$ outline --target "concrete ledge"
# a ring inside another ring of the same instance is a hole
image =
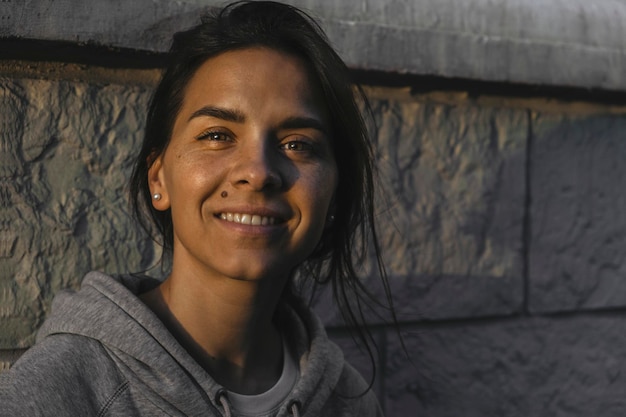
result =
[[[321,19],[332,41],[353,68],[524,84],[626,90],[626,49],[623,43],[626,33],[626,3],[615,0],[599,0],[591,2],[583,0],[509,0],[503,3],[484,0],[455,1],[451,0],[396,1],[361,0],[353,2],[342,1],[288,0],[293,4],[309,10]],[[194,24],[207,6],[223,4],[221,0],[186,0],[174,2],[160,0],[112,1],[84,0],[8,0],[0,3],[0,38],[8,37],[84,43],[157,52],[166,52],[172,33]]]

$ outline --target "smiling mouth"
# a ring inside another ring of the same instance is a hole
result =
[[[272,225],[276,224],[280,222],[280,220],[274,217],[257,215],[237,213],[220,213],[218,217],[226,221],[247,225],[260,225],[258,226]]]

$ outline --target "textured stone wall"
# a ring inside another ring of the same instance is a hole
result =
[[[85,271],[96,268],[111,271],[143,270],[154,264],[159,250],[134,225],[128,215],[125,185],[131,169],[133,152],[139,145],[150,89],[145,87],[28,79],[1,79],[0,84],[0,132],[2,136],[0,160],[1,191],[3,201],[1,218],[0,265],[0,349],[15,349],[29,347],[34,342],[34,333],[45,317],[54,294],[62,288],[77,287]]]
[[[625,201],[621,188],[626,152],[624,109],[600,105],[555,103],[549,100],[467,98],[464,94],[413,95],[408,88],[369,87],[368,91],[377,125],[375,139],[382,184],[378,207],[381,238],[408,360],[393,325],[375,319],[372,334],[380,349],[374,355],[377,371],[374,387],[388,416],[617,416],[626,413],[625,317],[621,310],[626,304],[622,243],[626,234]],[[96,269],[112,273],[153,269],[161,252],[129,218],[125,187],[139,142],[154,77],[138,74],[116,78],[115,70],[93,69],[89,77],[64,76],[63,67],[52,76],[14,66],[0,82],[0,369],[6,369],[32,341],[56,291],[78,285],[85,272]],[[366,353],[356,347],[327,302],[320,301],[320,312],[335,339],[367,377],[373,376]],[[368,277],[376,291],[375,276]]]
[[[381,323],[372,333],[381,350],[375,354],[379,373],[374,385],[389,416],[624,416],[626,405],[622,394],[626,386],[624,338],[626,327],[624,279],[624,200],[621,181],[626,149],[626,109],[589,103],[561,102],[546,99],[484,98],[469,99],[463,94],[410,95],[408,91],[376,88],[370,90],[379,127],[377,134],[379,164],[387,182],[385,203],[380,206],[383,242],[400,320],[400,332],[412,360],[408,361],[394,327]],[[343,329],[334,327],[331,331],[364,375],[372,375],[367,354],[356,347]],[[323,310],[328,323],[337,326],[337,319]]]

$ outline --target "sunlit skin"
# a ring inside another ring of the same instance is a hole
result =
[[[152,202],[157,210],[171,209],[174,233],[172,271],[162,285],[142,297],[190,353],[219,382],[236,392],[254,394],[270,388],[280,375],[282,360],[281,337],[272,322],[272,316],[281,293],[293,269],[314,250],[326,225],[337,183],[337,168],[332,150],[328,116],[302,60],[268,48],[250,48],[221,54],[205,62],[190,80],[166,150],[156,158],[150,169],[148,181],[152,193],[160,193],[163,198]],[[244,214],[244,224],[233,221]]]

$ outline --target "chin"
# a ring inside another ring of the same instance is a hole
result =
[[[277,279],[281,277],[288,277],[291,269],[280,268],[264,265],[252,266],[248,260],[245,269],[235,268],[229,271],[224,271],[224,275],[240,281],[260,281],[266,279]]]

